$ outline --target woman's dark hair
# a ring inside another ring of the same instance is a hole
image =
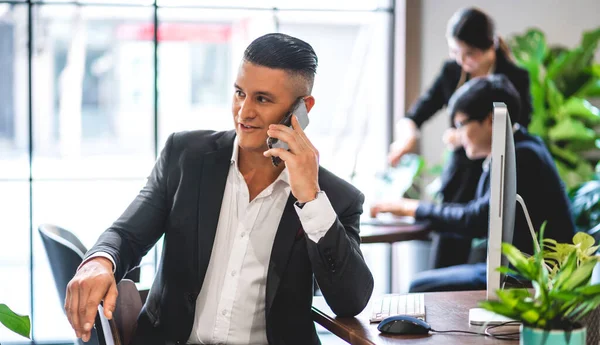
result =
[[[318,59],[316,54],[311,45],[297,38],[287,35],[279,33],[270,33],[255,39],[246,49],[243,57],[244,61],[261,66],[277,69],[282,69],[294,74],[298,74],[308,82],[309,92],[312,88],[318,63]]]
[[[502,102],[506,104],[510,117],[511,123],[515,124],[519,121],[521,106],[520,96],[513,85],[506,76],[497,74],[484,77],[475,78],[469,81],[462,86],[454,93],[449,102],[448,109],[450,112],[452,123],[457,112],[463,113],[470,119],[481,121],[487,118],[492,111],[494,102]]]
[[[510,59],[511,55],[510,49],[503,39],[495,34],[495,24],[493,19],[484,12],[475,7],[461,9],[454,13],[448,23],[447,31],[447,35],[465,43],[470,46],[482,50],[488,50],[497,44],[501,52]]]

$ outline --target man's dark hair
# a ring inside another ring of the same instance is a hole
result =
[[[318,59],[316,54],[311,45],[297,38],[287,35],[279,33],[270,33],[255,39],[247,48],[244,53],[244,61],[261,66],[277,69],[282,69],[292,74],[295,74],[305,79],[308,84],[308,92],[310,93],[312,89],[318,63]]]
[[[456,112],[462,112],[470,119],[482,121],[493,111],[493,102],[503,102],[506,104],[512,124],[518,122],[521,109],[521,103],[519,94],[513,85],[505,75],[490,75],[486,77],[475,78],[466,83],[458,89],[450,99],[448,107],[453,125]]]

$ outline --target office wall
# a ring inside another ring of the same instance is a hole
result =
[[[556,0],[509,0],[501,1],[479,0],[451,0],[447,1],[433,0],[406,0],[410,1],[420,1],[420,9],[421,21],[418,23],[421,37],[419,51],[421,56],[418,68],[421,70],[419,90],[424,91],[433,81],[439,71],[443,61],[448,58],[448,51],[445,36],[446,23],[455,10],[462,7],[471,6],[477,6],[490,14],[495,18],[498,33],[504,36],[509,36],[515,33],[521,33],[530,27],[538,27],[546,33],[547,41],[551,44],[556,43],[571,47],[578,43],[583,31],[600,26],[600,0],[576,0],[572,1]],[[446,113],[442,111],[438,114],[424,126],[421,144],[421,151],[429,164],[441,161],[444,146],[440,139],[448,124]],[[406,103],[411,104],[415,99],[408,99]]]

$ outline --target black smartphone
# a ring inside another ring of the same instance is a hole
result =
[[[300,125],[303,130],[306,128],[309,123],[308,112],[304,100],[301,96],[293,103],[290,109],[286,114],[280,123],[289,127],[292,127],[291,122],[293,114],[296,116]],[[288,144],[276,138],[268,137],[267,140],[267,145],[269,149],[276,148],[282,148],[285,150],[289,150]],[[271,157],[273,165],[277,166],[281,163],[281,159],[278,157]]]

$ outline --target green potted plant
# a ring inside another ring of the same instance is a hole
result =
[[[600,96],[600,64],[594,63],[594,56],[597,51],[600,38],[600,28],[584,33],[580,44],[572,49],[557,46],[549,47],[546,42],[544,33],[536,29],[531,29],[521,35],[515,35],[508,41],[517,63],[529,71],[533,110],[531,123],[528,128],[530,132],[541,137],[545,142],[554,158],[560,175],[569,191],[577,188],[580,184],[593,178],[593,163],[598,160],[600,144],[600,110],[591,104],[589,100]]]
[[[532,282],[533,292],[529,289],[510,289],[497,291],[498,300],[483,301],[479,304],[483,308],[516,320],[521,321],[521,344],[528,345],[557,344],[586,345],[586,327],[581,324],[582,318],[600,305],[600,284],[591,285],[590,281],[593,270],[600,257],[594,255],[598,248],[594,243],[594,238],[584,233],[577,233],[573,239],[573,244],[562,244],[550,239],[543,240],[543,225],[540,234],[540,241],[543,245],[542,250],[529,257],[510,244],[503,242],[502,251],[514,268],[501,267],[498,271],[517,275]]]
[[[0,304],[0,323],[1,323],[10,330],[26,338],[30,338],[31,325],[29,316],[25,316],[17,314],[10,309],[6,304]]]

